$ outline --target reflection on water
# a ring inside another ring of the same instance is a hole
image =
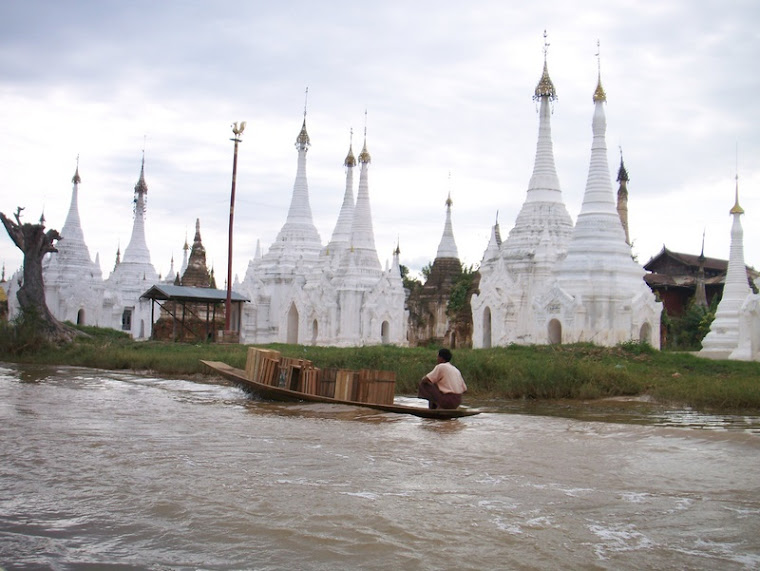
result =
[[[649,403],[600,402],[583,408],[571,403],[470,403],[486,411],[480,415],[447,422],[339,405],[270,403],[250,399],[241,390],[211,379],[170,379],[80,368],[0,366],[0,566],[6,569],[453,569],[665,569],[760,569],[760,444],[756,418],[701,415],[687,411],[664,411]]]

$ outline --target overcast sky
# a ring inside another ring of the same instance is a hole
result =
[[[222,288],[227,270],[227,239],[233,150],[230,123],[248,121],[239,153],[235,216],[233,272],[242,279],[259,239],[265,252],[285,222],[296,172],[295,141],[303,119],[305,87],[309,86],[307,126],[312,145],[306,163],[313,219],[325,245],[336,223],[345,187],[344,161],[353,127],[355,155],[361,150],[366,108],[370,196],[377,250],[383,266],[400,239],[401,262],[416,271],[434,258],[444,225],[446,195],[451,191],[454,235],[464,264],[479,263],[497,215],[505,239],[524,200],[535,155],[539,115],[532,96],[542,71],[545,28],[548,34],[548,68],[558,94],[552,118],[554,153],[565,204],[574,221],[580,210],[589,164],[598,39],[602,82],[607,94],[607,146],[613,189],[622,150],[630,177],[629,219],[633,250],[642,265],[663,248],[698,255],[704,230],[706,256],[728,259],[736,175],[738,171],[746,263],[760,268],[760,4],[755,0],[546,0],[535,3],[492,1],[283,2],[229,1],[66,1],[6,0],[0,3],[0,210],[9,216],[21,205],[25,221],[36,221],[43,211],[49,228],[63,229],[78,155],[81,180],[78,211],[92,259],[98,253],[105,278],[111,272],[119,245],[123,253],[131,234],[133,193],[144,149],[148,200],[146,235],[154,267],[165,276],[173,256],[178,270],[186,234],[191,244],[198,217],[208,260]],[[22,255],[3,230],[0,240],[0,258],[8,277],[21,265]]]

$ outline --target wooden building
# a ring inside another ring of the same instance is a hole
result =
[[[682,315],[691,300],[695,298],[696,302],[710,305],[713,299],[722,295],[728,264],[727,260],[706,257],[702,254],[697,255],[674,252],[669,250],[663,245],[663,249],[643,266],[647,273],[644,278],[646,282],[663,303],[665,310],[670,317],[677,317]],[[760,274],[754,268],[747,266],[747,277],[750,287],[755,290],[753,282]]]

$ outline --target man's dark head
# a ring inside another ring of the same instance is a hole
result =
[[[438,355],[444,362],[450,362],[452,358],[452,354],[450,350],[446,348],[443,348],[439,350]]]

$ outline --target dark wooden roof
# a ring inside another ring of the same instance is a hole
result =
[[[662,250],[648,261],[644,266],[645,270],[655,273],[661,273],[673,275],[675,266],[680,266],[684,268],[684,274],[696,274],[701,264],[700,260],[701,256],[670,251],[664,245]],[[726,274],[728,267],[728,260],[704,257],[704,269],[707,275]],[[753,267],[745,265],[748,276],[755,280],[760,274]]]
[[[697,270],[700,266],[700,255],[695,255],[675,252],[668,250],[664,245],[663,248],[658,254],[654,256],[644,265],[644,269],[651,271],[656,271],[658,266],[662,263],[665,258],[669,258],[685,266]],[[727,272],[728,261],[709,257],[704,257],[704,266],[705,270],[713,270],[723,272]]]
[[[216,303],[226,301],[227,291],[218,289],[171,285],[167,284],[156,284],[143,294],[142,293],[141,298],[156,300],[173,301],[183,302]],[[233,291],[231,293],[231,301],[238,302],[248,302],[251,300]]]

